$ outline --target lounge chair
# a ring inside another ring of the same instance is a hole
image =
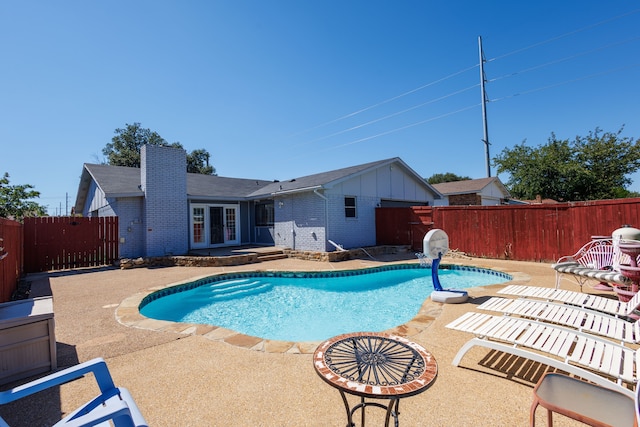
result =
[[[109,420],[116,427],[144,427],[148,426],[130,394],[125,388],[116,388],[104,359],[98,358],[92,360],[54,373],[9,390],[0,392],[0,405],[9,403],[52,387],[60,385],[88,374],[93,373],[99,387],[101,394],[85,404],[54,425],[54,427],[71,426],[109,426]],[[9,427],[9,425],[0,417],[0,427]]]
[[[640,356],[640,349],[635,350],[595,336],[543,322],[509,316],[497,316],[476,312],[468,312],[459,318],[448,324],[448,328],[476,335],[464,344],[454,358],[452,364],[457,367],[466,353],[475,346],[484,347],[525,358],[570,373],[597,384],[633,397],[634,393],[632,388],[637,383],[638,377],[637,363]]]
[[[573,277],[580,287],[581,292],[583,287],[590,279],[594,279],[600,282],[605,282],[617,284],[627,284],[628,280],[618,272],[612,270],[615,262],[616,252],[611,238],[594,239],[584,245],[573,255],[560,257],[552,266],[556,272],[556,288],[558,288],[562,279],[566,278]]]
[[[636,386],[635,403],[635,411],[636,421],[639,425],[640,423],[640,387]]]
[[[479,305],[477,309],[500,312],[506,315],[515,315],[532,319],[571,327],[578,330],[614,339],[622,343],[640,344],[640,323],[636,321],[628,321],[619,317],[567,304],[550,302],[525,298],[513,299],[498,297],[493,297]]]
[[[638,427],[634,399],[627,395],[572,377],[560,373],[546,372],[538,382],[533,391],[534,398],[530,410],[530,426],[535,427],[535,413],[538,405],[542,406],[547,409],[547,425],[551,426],[553,422],[553,413],[555,412],[588,425],[596,427],[624,426],[631,427]]]
[[[549,301],[560,301],[564,303],[573,305],[618,316],[631,317],[638,317],[633,314],[640,306],[640,292],[635,294],[629,301],[624,302],[614,299],[586,293],[552,288],[521,285],[509,285],[497,292],[499,294],[511,295],[526,298],[534,298],[543,299]]]

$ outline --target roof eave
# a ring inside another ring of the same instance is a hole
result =
[[[325,188],[321,185],[318,185],[314,186],[295,189],[287,190],[282,190],[274,192],[271,193],[272,196],[284,195],[298,193],[313,191],[315,190]]]
[[[105,193],[105,197],[108,198],[124,198],[139,197],[143,197],[144,193],[142,191],[138,191],[136,192],[129,192],[109,193]]]
[[[473,194],[480,195],[481,193],[481,191],[477,190],[469,190],[467,191],[463,191],[443,193],[443,194],[447,195],[445,196],[458,195]]]
[[[246,201],[251,199],[243,196],[218,196],[206,195],[188,194],[187,197],[188,201],[191,202],[195,200],[208,201],[227,201],[231,202]]]

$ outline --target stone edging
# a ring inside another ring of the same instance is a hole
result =
[[[196,267],[217,267],[242,265],[262,262],[259,258],[260,254],[251,252],[236,255],[214,256],[173,256],[126,258],[121,259],[116,263],[121,269],[177,266]],[[371,247],[329,252],[300,251],[285,248],[281,251],[289,258],[312,261],[327,262],[337,262],[355,259],[360,259],[384,255],[392,255],[411,251],[409,246],[376,246]]]
[[[177,333],[185,335],[201,335],[209,339],[256,351],[271,353],[306,354],[313,354],[316,348],[323,341],[294,342],[270,340],[243,334],[226,328],[201,324],[175,322],[148,318],[140,314],[138,307],[144,298],[148,295],[162,289],[191,282],[212,275],[208,275],[170,284],[151,288],[128,297],[116,308],[115,315],[117,321],[124,326],[156,331]],[[444,304],[434,302],[428,297],[422,305],[417,315],[406,323],[385,331],[387,333],[404,337],[410,337],[418,334],[428,328],[437,317],[441,314]],[[530,276],[517,272],[508,272],[495,268],[493,269],[510,274],[514,279],[501,285],[530,282]]]

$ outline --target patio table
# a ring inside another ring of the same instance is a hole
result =
[[[365,426],[365,407],[372,406],[386,409],[385,426],[389,425],[390,418],[394,417],[394,425],[398,427],[399,403],[400,399],[418,394],[426,390],[434,381],[437,375],[437,362],[430,352],[419,345],[402,337],[384,333],[358,332],[336,336],[320,344],[316,350],[313,357],[315,370],[322,379],[340,392],[347,415],[347,427],[354,427],[353,416],[356,411],[361,410],[361,426]],[[351,408],[345,394],[360,396],[360,402]],[[387,405],[366,399],[385,399],[389,401]]]

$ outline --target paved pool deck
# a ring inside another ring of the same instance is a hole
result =
[[[297,271],[340,270],[384,265],[393,262],[417,262],[413,256],[384,257],[377,261],[366,259],[332,263],[286,259],[233,267],[181,267],[121,269],[112,268],[92,269],[31,275],[32,296],[53,295],[58,347],[58,366],[62,368],[97,357],[105,358],[117,385],[128,388],[151,426],[345,426],[346,420],[340,394],[317,376],[312,365],[312,353],[318,343],[296,343],[267,341],[215,327],[175,324],[142,318],[135,308],[136,301],[153,290],[199,277],[227,272],[264,270]],[[433,386],[421,394],[402,400],[400,404],[400,426],[527,426],[533,386],[545,370],[544,366],[515,357],[478,348],[468,352],[460,367],[451,366],[451,362],[458,349],[472,336],[443,327],[501,289],[503,284],[469,289],[470,300],[464,304],[444,305],[427,300],[416,318],[390,332],[406,336],[429,350],[438,362],[438,376]],[[0,408],[0,414],[12,426],[48,426],[97,393],[93,378],[84,378]],[[542,263],[448,257],[442,262],[490,268],[513,274],[515,283],[554,287],[555,276],[550,264]],[[383,425],[384,411],[371,407],[367,412],[367,426]],[[581,424],[558,415],[554,420],[555,426],[577,426]],[[537,420],[540,425],[547,422],[545,411],[539,410]],[[563,288],[578,290],[578,286],[565,280]]]

